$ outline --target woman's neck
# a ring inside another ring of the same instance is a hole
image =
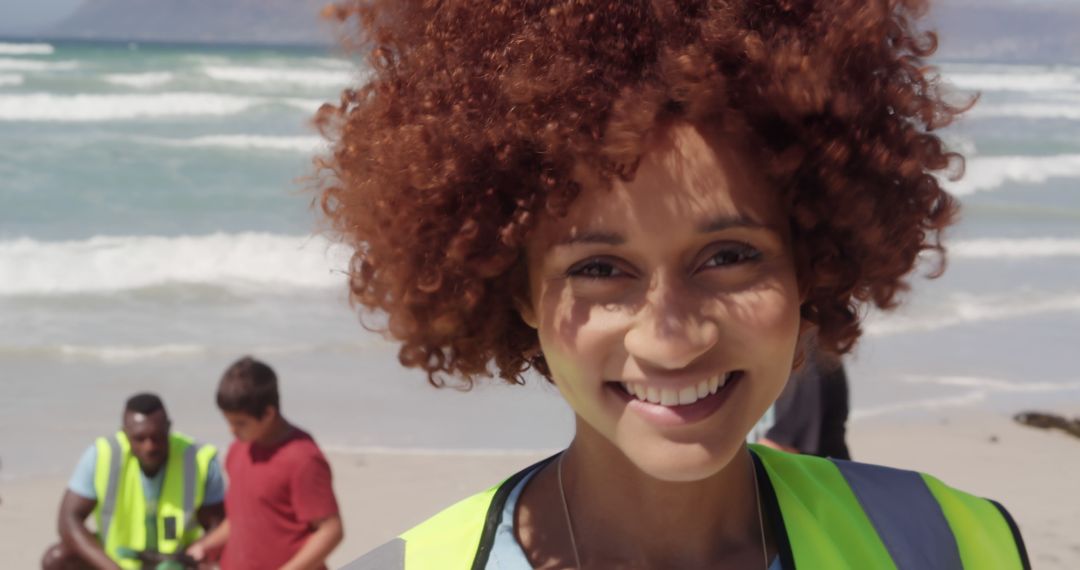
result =
[[[753,461],[745,449],[740,449],[723,469],[705,480],[676,483],[658,480],[639,470],[625,455],[604,438],[587,437],[587,428],[580,430],[562,460],[563,488],[581,563],[585,568],[669,568],[673,567],[764,568],[768,557],[762,554],[763,519],[759,519]],[[574,559],[554,462],[527,489],[517,516],[519,540],[532,563],[548,567],[572,567]]]

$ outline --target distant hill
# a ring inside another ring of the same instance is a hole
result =
[[[334,40],[331,27],[319,19],[320,9],[331,0],[84,0],[76,12],[43,34],[51,37],[88,39],[261,44],[326,44]],[[930,17],[941,32],[942,43],[940,57],[952,60],[989,60],[1011,62],[1063,62],[1080,63],[1080,2],[1010,2],[1006,0],[938,0]]]
[[[51,29],[44,31],[47,36],[61,38],[174,42],[264,44],[327,44],[334,40],[332,28],[319,17],[320,11],[330,0],[84,0],[75,12]]]

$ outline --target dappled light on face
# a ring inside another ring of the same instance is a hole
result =
[[[774,278],[759,282],[755,287],[730,296],[718,298],[716,304],[718,312],[723,312],[723,320],[731,324],[731,333],[737,333],[741,330],[766,331],[774,332],[793,348],[798,341],[800,320],[799,313],[799,304],[793,274],[788,279]]]
[[[589,302],[575,297],[571,288],[565,281],[553,285],[546,296],[554,302],[553,306],[558,308],[553,316],[554,322],[552,326],[562,341],[568,344],[573,344],[577,337],[578,331],[583,327],[588,325],[596,306]]]
[[[664,369],[679,369],[686,368],[715,347],[719,339],[718,323],[706,315],[708,301],[682,287],[671,285],[653,285],[646,294],[647,299],[631,315],[634,323],[624,336],[623,346],[631,357],[647,362],[649,366]]]

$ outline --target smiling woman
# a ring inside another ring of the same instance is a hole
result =
[[[356,248],[350,271],[352,299],[387,318],[389,334],[401,341],[401,363],[426,370],[434,385],[494,375],[519,383],[530,366],[556,385],[576,416],[576,433],[567,451],[519,473],[494,489],[463,501],[356,563],[355,568],[901,568],[1022,568],[1027,561],[1018,535],[1005,510],[916,473],[795,456],[744,445],[747,433],[777,396],[799,358],[799,340],[811,328],[827,350],[847,352],[861,333],[858,315],[865,305],[890,308],[922,250],[941,249],[937,234],[954,219],[955,204],[933,175],[960,163],[933,132],[962,111],[945,103],[921,59],[933,52],[934,37],[917,31],[913,22],[926,6],[917,0],[800,2],[610,1],[459,1],[435,2],[354,2],[337,7],[338,18],[360,21],[374,71],[370,81],[318,115],[334,153],[322,160],[322,206],[339,237]]]
[[[677,123],[657,132],[631,181],[615,180],[610,188],[585,186],[564,217],[544,217],[525,243],[529,298],[518,305],[525,322],[535,329],[549,372],[580,419],[647,473],[664,480],[697,480],[717,472],[741,447],[741,441],[779,393],[791,369],[800,327],[798,287],[785,210],[760,174],[752,154],[739,148],[728,135]],[[602,446],[589,452],[596,455],[611,446]]]

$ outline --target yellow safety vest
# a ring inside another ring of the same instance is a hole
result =
[[[860,463],[784,453],[758,445],[750,445],[761,485],[762,501],[779,542],[782,570],[1031,570],[1020,534],[1008,513],[999,504],[948,487],[936,479],[920,473]],[[499,485],[460,502],[350,564],[341,570],[484,570],[508,494],[524,476],[543,465],[543,461],[515,475]]]
[[[106,554],[123,568],[136,570],[142,566],[140,562],[121,556],[119,550],[123,548],[141,552],[147,547],[147,518],[148,506],[143,488],[138,460],[131,453],[129,440],[122,431],[113,436],[96,439],[97,460],[94,485],[98,500],[94,512],[99,538]],[[196,518],[196,511],[202,505],[210,462],[216,453],[216,447],[209,445],[198,446],[190,437],[172,432],[169,437],[169,450],[156,513],[157,552],[173,553],[185,548],[201,536],[202,530]]]

